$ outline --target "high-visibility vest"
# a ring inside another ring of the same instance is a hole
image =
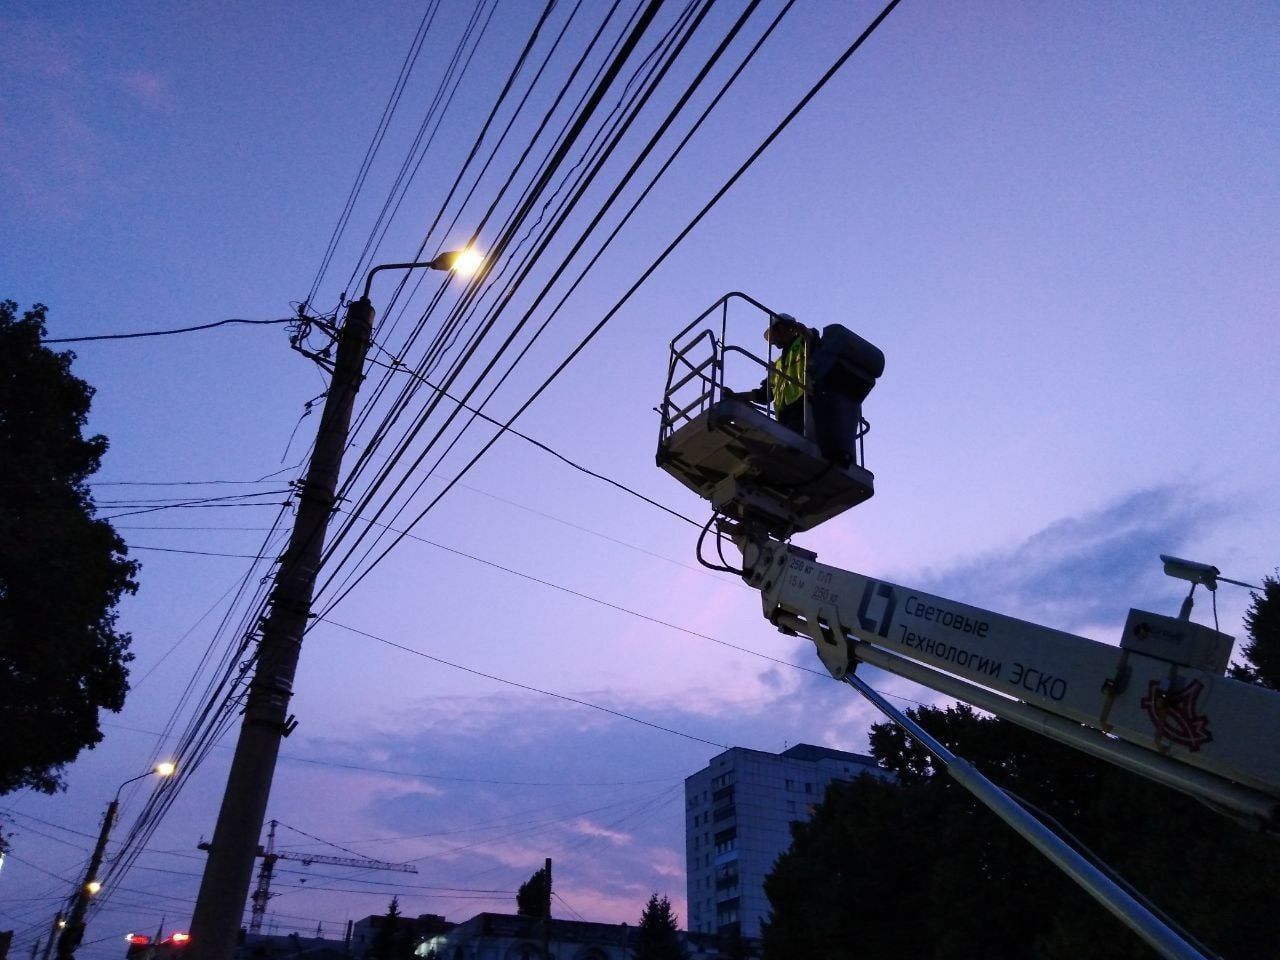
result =
[[[804,393],[807,353],[807,337],[802,335],[795,338],[789,346],[775,359],[772,377],[771,391],[776,409],[786,407],[800,400]]]

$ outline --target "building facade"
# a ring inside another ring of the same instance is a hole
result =
[[[887,776],[871,757],[801,743],[777,755],[739,747],[727,750],[685,781],[688,930],[694,933],[727,933],[736,928],[744,937],[757,938],[770,909],[762,885],[778,856],[790,847],[790,822],[807,821],[831,782],[852,780],[863,774]]]

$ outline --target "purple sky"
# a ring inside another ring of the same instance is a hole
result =
[[[1276,365],[1279,11],[1274,4],[932,4],[907,0],[519,424],[564,454],[699,519],[704,506],[652,465],[668,339],[726,291],[742,290],[815,326],[843,322],[884,349],[888,369],[867,404],[875,500],[797,540],[830,562],[1115,643],[1130,605],[1173,613],[1183,590],[1160,574],[1158,552],[1177,552],[1254,582],[1280,564]],[[423,538],[594,598],[601,604],[420,542],[406,541],[332,612],[332,620],[448,661],[617,710],[701,739],[690,739],[455,670],[327,623],[309,634],[268,816],[367,856],[416,862],[418,877],[293,865],[279,874],[270,923],[333,935],[398,894],[405,913],[511,910],[516,886],[551,855],[561,915],[634,923],[650,891],[667,892],[684,917],[681,781],[727,744],[777,751],[800,740],[862,751],[873,715],[841,687],[790,665],[819,667],[806,644],[774,633],[745,585],[693,563],[694,529],[507,436],[414,531]],[[1,14],[0,296],[49,304],[52,337],[284,316],[307,291],[423,8],[419,3],[331,3],[9,4]],[[79,346],[75,371],[97,387],[91,426],[112,440],[100,481],[252,480],[299,462],[317,419],[297,420],[324,381],[277,327],[234,327],[181,337]],[[143,588],[121,610],[134,639],[134,691],[122,715],[104,717],[105,742],[71,766],[65,794],[0,799],[14,851],[0,875],[0,927],[16,926],[21,956],[71,888],[115,785],[146,768],[247,561],[141,550]],[[490,407],[508,415],[630,284],[876,13],[868,4],[800,3]],[[214,749],[90,929],[86,960],[118,956],[127,931],[186,926],[230,751]],[[504,0],[376,259],[411,257],[542,5]],[[333,309],[473,6],[444,3],[315,307]],[[260,508],[163,511],[118,521],[132,545],[251,555],[274,511]],[[680,76],[654,98],[665,108],[741,7],[725,3],[710,16]],[[105,501],[256,489],[98,486]],[[476,447],[466,440],[413,500],[420,510]],[[1247,594],[1224,587],[1217,608],[1224,630],[1238,634]],[[488,179],[444,246],[461,244],[498,182]],[[877,686],[913,701],[929,693],[878,674]],[[282,828],[290,849],[344,855]],[[119,836],[142,807],[144,793],[129,789]],[[532,297],[523,292],[498,322],[504,331]],[[594,24],[605,7],[588,1],[580,16]],[[785,662],[733,652],[710,636]]]

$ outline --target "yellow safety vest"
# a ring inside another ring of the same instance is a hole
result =
[[[771,388],[775,408],[787,407],[803,397],[805,380],[807,347],[806,336],[798,336],[775,360]]]

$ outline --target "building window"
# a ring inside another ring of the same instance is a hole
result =
[[[795,782],[788,778],[785,782],[785,788],[787,791],[791,791],[795,789]]]
[[[805,793],[810,795],[813,791],[814,784],[810,782],[805,782]]]

